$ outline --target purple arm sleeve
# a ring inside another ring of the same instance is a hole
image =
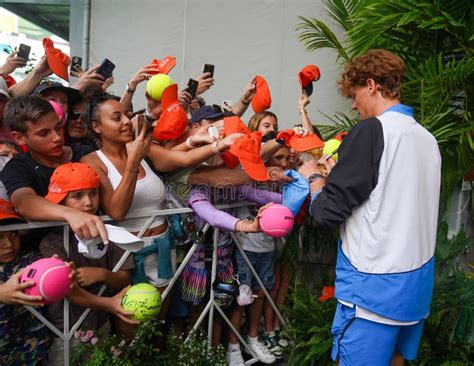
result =
[[[280,203],[282,202],[282,194],[263,189],[259,189],[254,187],[250,185],[241,185],[235,187],[238,201],[243,200],[247,200],[263,205],[269,203],[269,202]]]
[[[238,219],[231,215],[214,207],[210,200],[209,190],[207,188],[199,187],[199,189],[193,188],[189,194],[188,203],[199,217],[210,224],[210,225],[226,231],[234,231]]]

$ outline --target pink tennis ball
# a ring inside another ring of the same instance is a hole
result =
[[[259,221],[262,231],[267,235],[273,237],[280,237],[285,236],[289,234],[293,227],[294,221],[294,217],[290,209],[283,205],[274,203],[263,211]]]
[[[55,302],[63,298],[68,294],[71,283],[71,279],[69,277],[71,270],[64,261],[53,258],[44,258],[36,261],[26,267],[21,277],[20,283],[31,281],[35,281],[34,285],[24,290],[26,294],[34,296],[41,296],[43,303],[47,304]]]

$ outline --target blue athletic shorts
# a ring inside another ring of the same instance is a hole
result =
[[[338,303],[332,327],[333,342],[332,357],[334,361],[339,360],[341,366],[390,366],[394,352],[399,352],[406,360],[415,360],[423,331],[424,319],[412,326],[396,326],[383,324],[374,322],[364,319],[355,317],[355,309]]]

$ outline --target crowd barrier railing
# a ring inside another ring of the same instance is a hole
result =
[[[208,313],[208,334],[209,344],[211,344],[215,308],[238,338],[252,357],[246,364],[253,364],[259,360],[240,334],[231,323],[225,313],[214,300],[214,290],[212,284],[216,278],[217,256],[218,237],[219,229],[214,228],[212,264],[210,283],[210,298],[193,327],[193,331],[197,330]],[[59,330],[36,309],[30,306],[25,307],[64,342],[64,365],[70,366],[70,347],[71,339],[91,310],[90,308],[86,308],[76,323],[71,326],[69,315],[69,302],[65,297],[63,310],[64,318],[63,331]],[[69,236],[70,229],[68,224],[64,222],[42,222],[36,221],[22,224],[16,224],[0,226],[0,232],[5,231],[27,230],[52,227],[63,227],[63,240],[65,250],[69,258],[70,247]],[[174,209],[157,210],[132,214],[128,214],[124,219],[137,218],[148,218],[137,235],[141,238],[157,216],[166,216],[193,212],[192,208],[176,208]],[[286,325],[285,321],[270,295],[242,248],[238,239],[235,234],[231,233],[235,246],[247,263],[264,294],[284,327]],[[193,254],[198,247],[198,243],[193,243],[164,292],[162,294],[162,301],[168,296],[183,270]],[[243,207],[254,205],[254,203],[244,201],[238,203],[217,205],[217,209],[223,209]],[[126,251],[114,267],[112,272],[117,272],[132,252]],[[116,221],[105,215],[100,217],[105,223]],[[102,285],[97,295],[101,296],[106,289],[106,285]],[[207,223],[201,231],[205,232],[211,227]]]

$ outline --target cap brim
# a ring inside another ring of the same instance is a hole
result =
[[[161,101],[163,110],[167,108],[177,101],[178,99],[177,93],[178,89],[178,85],[176,84],[172,84],[167,87],[166,87],[162,93]]]
[[[124,228],[106,224],[105,226],[107,231],[108,237],[110,241],[122,249],[126,251],[135,252],[143,248],[144,244],[144,241],[129,232]]]
[[[68,87],[61,85],[52,85],[50,86],[46,86],[43,88],[37,88],[39,89],[34,92],[35,95],[40,95],[45,92],[47,91],[54,90],[58,90],[64,92],[68,97],[68,104],[70,105],[75,104],[81,101],[82,97],[79,91],[73,88]]]
[[[289,142],[290,147],[299,152],[309,151],[315,149],[324,147],[324,142],[318,138],[315,134],[311,134],[305,137],[301,137],[298,135],[294,135],[290,137]]]
[[[58,204],[63,200],[65,199],[68,194],[68,192],[57,193],[55,192],[49,192],[44,198],[49,201],[54,203]]]
[[[256,162],[258,163],[253,162],[240,158],[239,159],[239,160],[243,167],[245,171],[253,180],[260,181],[267,181],[268,179],[268,174],[265,166],[262,161]]]
[[[225,116],[224,115],[224,114],[220,112],[216,112],[214,113],[201,116],[197,115],[192,116],[190,120],[190,123],[196,123],[204,119],[213,119],[221,117]]]
[[[234,133],[239,133],[250,134],[250,131],[246,125],[241,121],[240,117],[236,116],[231,116],[224,118],[224,135],[227,136]]]

